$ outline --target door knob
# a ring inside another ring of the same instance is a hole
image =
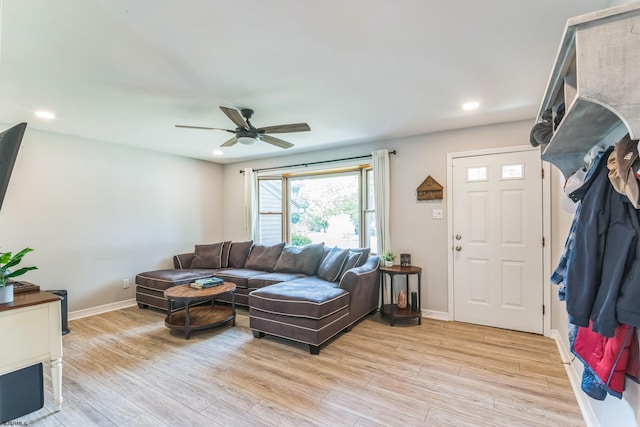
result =
[[[462,249],[462,247],[460,246],[456,246],[455,249],[456,251],[460,252]]]

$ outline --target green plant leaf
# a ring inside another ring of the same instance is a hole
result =
[[[0,253],[0,265],[4,265],[6,263],[11,259],[12,253],[10,252]]]
[[[6,264],[2,266],[5,269],[9,268],[18,264],[22,259],[25,255],[34,250],[31,248],[26,248],[16,254],[10,259],[6,262]]]
[[[8,279],[14,277],[19,276],[31,270],[37,269],[37,267],[27,267],[21,268],[11,272],[9,268],[14,266],[18,264],[22,259],[25,255],[34,250],[31,248],[26,248],[19,252],[14,255],[10,252],[0,253],[0,287],[6,286]]]
[[[38,267],[24,267],[17,270],[16,270],[5,276],[6,279],[19,276],[29,271],[38,269],[36,268]]]

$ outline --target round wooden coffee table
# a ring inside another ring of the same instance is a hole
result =
[[[164,324],[171,329],[185,332],[186,339],[190,338],[191,331],[215,327],[230,321],[235,327],[235,294],[236,284],[229,282],[225,282],[221,285],[203,289],[192,288],[189,284],[174,286],[164,291],[164,295],[169,302],[169,311]],[[231,306],[224,304],[216,304],[213,298],[226,293],[231,293]],[[173,304],[180,302],[184,303],[184,308],[173,311]],[[210,301],[212,304],[203,304],[191,307],[192,302]]]

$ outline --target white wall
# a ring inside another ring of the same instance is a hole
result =
[[[0,251],[15,251],[28,247],[36,249],[24,258],[21,266],[35,265],[39,269],[29,272],[20,278],[40,285],[42,289],[67,289],[70,312],[135,298],[134,276],[139,272],[172,266],[172,254],[192,250],[194,243],[210,242],[222,239],[222,166],[215,164],[115,145],[35,131],[27,128],[4,202],[0,211]],[[121,281],[130,278],[131,288],[124,290]]]
[[[381,148],[396,149],[398,154],[390,157],[391,213],[391,246],[395,253],[411,253],[412,264],[423,267],[422,281],[423,285],[421,306],[425,309],[438,312],[447,312],[447,216],[446,209],[447,187],[444,192],[445,199],[441,202],[417,202],[416,189],[429,174],[442,185],[446,187],[446,153],[497,147],[529,145],[529,134],[533,121],[522,121],[411,137],[340,149],[327,150],[299,155],[260,160],[226,165],[224,173],[225,179],[224,213],[225,239],[236,240],[243,238],[243,176],[238,171],[245,167],[259,168],[334,159],[369,154],[375,149]],[[443,209],[444,220],[432,220],[433,208]]]
[[[637,0],[610,0],[607,5],[607,7],[612,7],[621,5],[629,3],[632,3]]]

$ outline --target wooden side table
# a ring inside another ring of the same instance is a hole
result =
[[[421,295],[421,276],[422,268],[415,266],[406,266],[394,265],[390,267],[379,266],[380,276],[381,304],[380,311],[383,317],[388,317],[392,327],[395,323],[395,319],[412,319],[417,318],[419,326],[421,323],[421,311],[420,307]],[[404,275],[406,279],[405,287],[408,302],[406,307],[402,309],[397,306],[394,302],[393,279],[394,275]],[[417,289],[418,295],[417,308],[413,310],[410,303],[409,284],[409,275],[418,275],[418,287]],[[384,274],[389,275],[390,297],[390,303],[385,305],[384,292]]]
[[[190,338],[191,331],[215,327],[224,323],[231,321],[234,327],[236,314],[235,305],[235,296],[236,284],[229,282],[225,282],[221,285],[203,289],[191,288],[189,284],[175,286],[171,287],[164,291],[164,295],[169,302],[169,308],[167,317],[165,319],[165,325],[171,329],[184,331],[186,339]],[[225,293],[231,293],[231,307],[226,306],[215,305],[214,298]],[[184,309],[173,311],[173,302],[180,302],[184,303]],[[212,305],[199,305],[191,308],[190,304],[194,302],[208,301],[209,299]]]

